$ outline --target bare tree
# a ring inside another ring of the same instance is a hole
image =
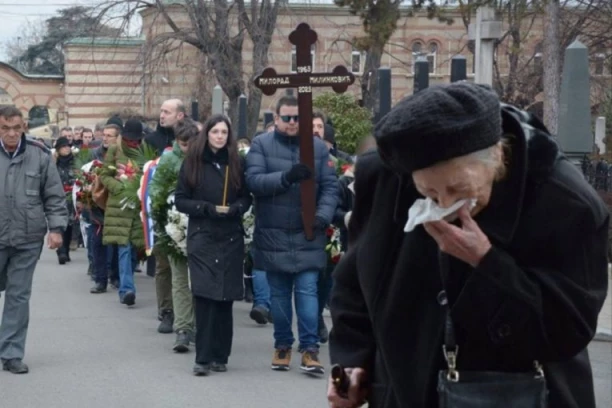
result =
[[[206,63],[229,100],[229,115],[233,123],[237,123],[239,97],[243,94],[248,95],[248,122],[247,127],[249,134],[253,134],[257,126],[262,97],[260,91],[253,86],[253,79],[268,63],[268,52],[277,18],[279,7],[285,1],[263,0],[252,0],[247,3],[243,0],[186,0],[175,3],[159,0],[150,1],[138,0],[111,0],[106,2],[99,8],[100,14],[117,15],[117,9],[123,10],[123,19],[128,19],[136,12],[145,10],[154,13],[153,20],[164,28],[153,27],[147,37],[147,65],[152,66],[151,61],[161,61],[169,56],[171,52],[190,47],[206,59]],[[243,58],[244,45],[247,38],[252,44],[252,65],[246,70]],[[201,70],[198,79],[204,79]]]
[[[560,26],[560,5],[559,0],[548,0],[545,9],[544,19],[543,48],[544,61],[543,80],[544,101],[543,106],[543,117],[544,123],[552,134],[556,135],[558,131],[559,107],[560,100],[561,70],[562,66],[561,59],[561,42],[559,24]]]
[[[43,20],[38,21],[27,21],[19,27],[18,32],[19,34],[5,41],[4,45],[4,52],[7,58],[7,62],[12,63],[19,69],[19,59],[27,50],[29,46],[40,43],[46,34],[46,27]]]

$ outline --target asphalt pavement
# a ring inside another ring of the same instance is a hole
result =
[[[88,292],[92,284],[86,274],[87,263],[84,248],[72,253],[73,260],[69,265],[58,266],[54,252],[44,249],[36,271],[32,298],[30,326],[25,361],[30,367],[30,373],[21,377],[0,371],[0,407],[47,408],[173,408],[177,407],[254,408],[302,408],[326,407],[326,380],[309,377],[299,372],[299,355],[294,355],[291,372],[275,372],[269,369],[273,348],[271,326],[258,326],[248,318],[250,304],[236,301],[234,309],[235,328],[233,349],[226,373],[213,373],[208,377],[195,377],[191,373],[195,353],[176,354],[171,351],[174,334],[158,334],[154,280],[143,273],[136,274],[137,295],[136,306],[129,309],[119,303],[116,291],[94,296]],[[594,342],[590,347],[599,408],[612,408],[612,342]],[[321,361],[329,369],[328,346],[321,346]],[[0,312],[4,302],[0,300]]]

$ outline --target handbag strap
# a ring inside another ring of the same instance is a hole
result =
[[[447,380],[454,382],[458,382],[460,377],[457,368],[457,358],[459,350],[459,346],[457,345],[453,323],[451,317],[446,288],[446,283],[450,268],[448,255],[444,254],[442,251],[438,250],[439,268],[443,290],[438,293],[438,302],[443,308],[445,312],[444,338],[443,351],[448,368],[447,373]],[[536,360],[534,362],[535,378],[543,378],[545,375],[541,364]]]
[[[447,377],[448,381],[459,382],[459,373],[457,370],[457,359],[459,348],[457,344],[452,320],[448,303],[448,298],[446,290],[446,285],[449,268],[448,256],[438,249],[439,269],[443,289],[438,293],[438,302],[444,310],[445,315],[444,330],[444,337],[443,352],[448,368]]]

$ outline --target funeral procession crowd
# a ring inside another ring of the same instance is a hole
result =
[[[116,290],[119,303],[132,308],[139,300],[134,278],[142,262],[154,260],[159,333],[175,334],[168,348],[179,354],[195,350],[193,375],[206,376],[231,370],[234,301],[252,301],[250,316],[258,325],[274,325],[271,370],[289,371],[296,350],[301,371],[312,376],[329,375],[327,395],[330,407],[347,408],[363,406],[393,408],[430,407],[596,407],[588,350],[607,291],[608,210],[574,164],[563,155],[553,137],[537,117],[501,102],[491,87],[464,82],[430,87],[400,101],[378,123],[353,156],[337,149],[333,124],[323,112],[298,112],[298,100],[290,94],[278,98],[273,121],[251,139],[236,139],[230,119],[219,113],[200,123],[190,118],[182,101],[172,98],[161,105],[157,129],[150,129],[138,118],[112,117],[92,130],[64,128],[52,148],[28,136],[22,113],[14,107],[0,107],[0,192],[0,287],[5,303],[0,330],[0,356],[4,370],[20,375],[30,371],[24,360],[33,274],[44,245],[57,252],[58,264],[71,263],[71,251],[82,246],[88,255],[92,297]],[[314,168],[300,160],[300,118],[312,118]],[[313,181],[315,198],[314,236],[308,236],[303,217],[303,183]],[[326,371],[319,359],[319,345],[328,342],[333,368]],[[329,308],[333,325],[328,332],[322,313]],[[298,339],[293,332],[294,305]]]

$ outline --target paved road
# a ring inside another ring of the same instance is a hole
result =
[[[63,267],[57,265],[54,254],[45,249],[36,273],[31,308],[31,320],[26,359],[31,369],[30,375],[18,376],[0,372],[0,406],[63,408],[124,408],[142,407],[151,408],[198,407],[233,408],[241,407],[258,408],[301,408],[326,407],[325,380],[306,377],[297,370],[298,361],[294,361],[294,371],[278,374],[269,369],[272,348],[271,327],[256,327],[248,317],[249,304],[238,302],[235,308],[235,333],[233,355],[230,359],[229,372],[216,374],[204,378],[191,376],[194,353],[178,355],[170,351],[174,335],[158,335],[153,279],[137,273],[137,306],[129,310],[118,302],[116,292],[99,295],[88,294],[90,283],[85,274],[85,251],[81,249],[73,254],[73,262]],[[612,343],[599,342],[591,347],[597,386],[598,408],[612,407],[611,392]],[[327,349],[324,345],[321,356],[327,367]]]

